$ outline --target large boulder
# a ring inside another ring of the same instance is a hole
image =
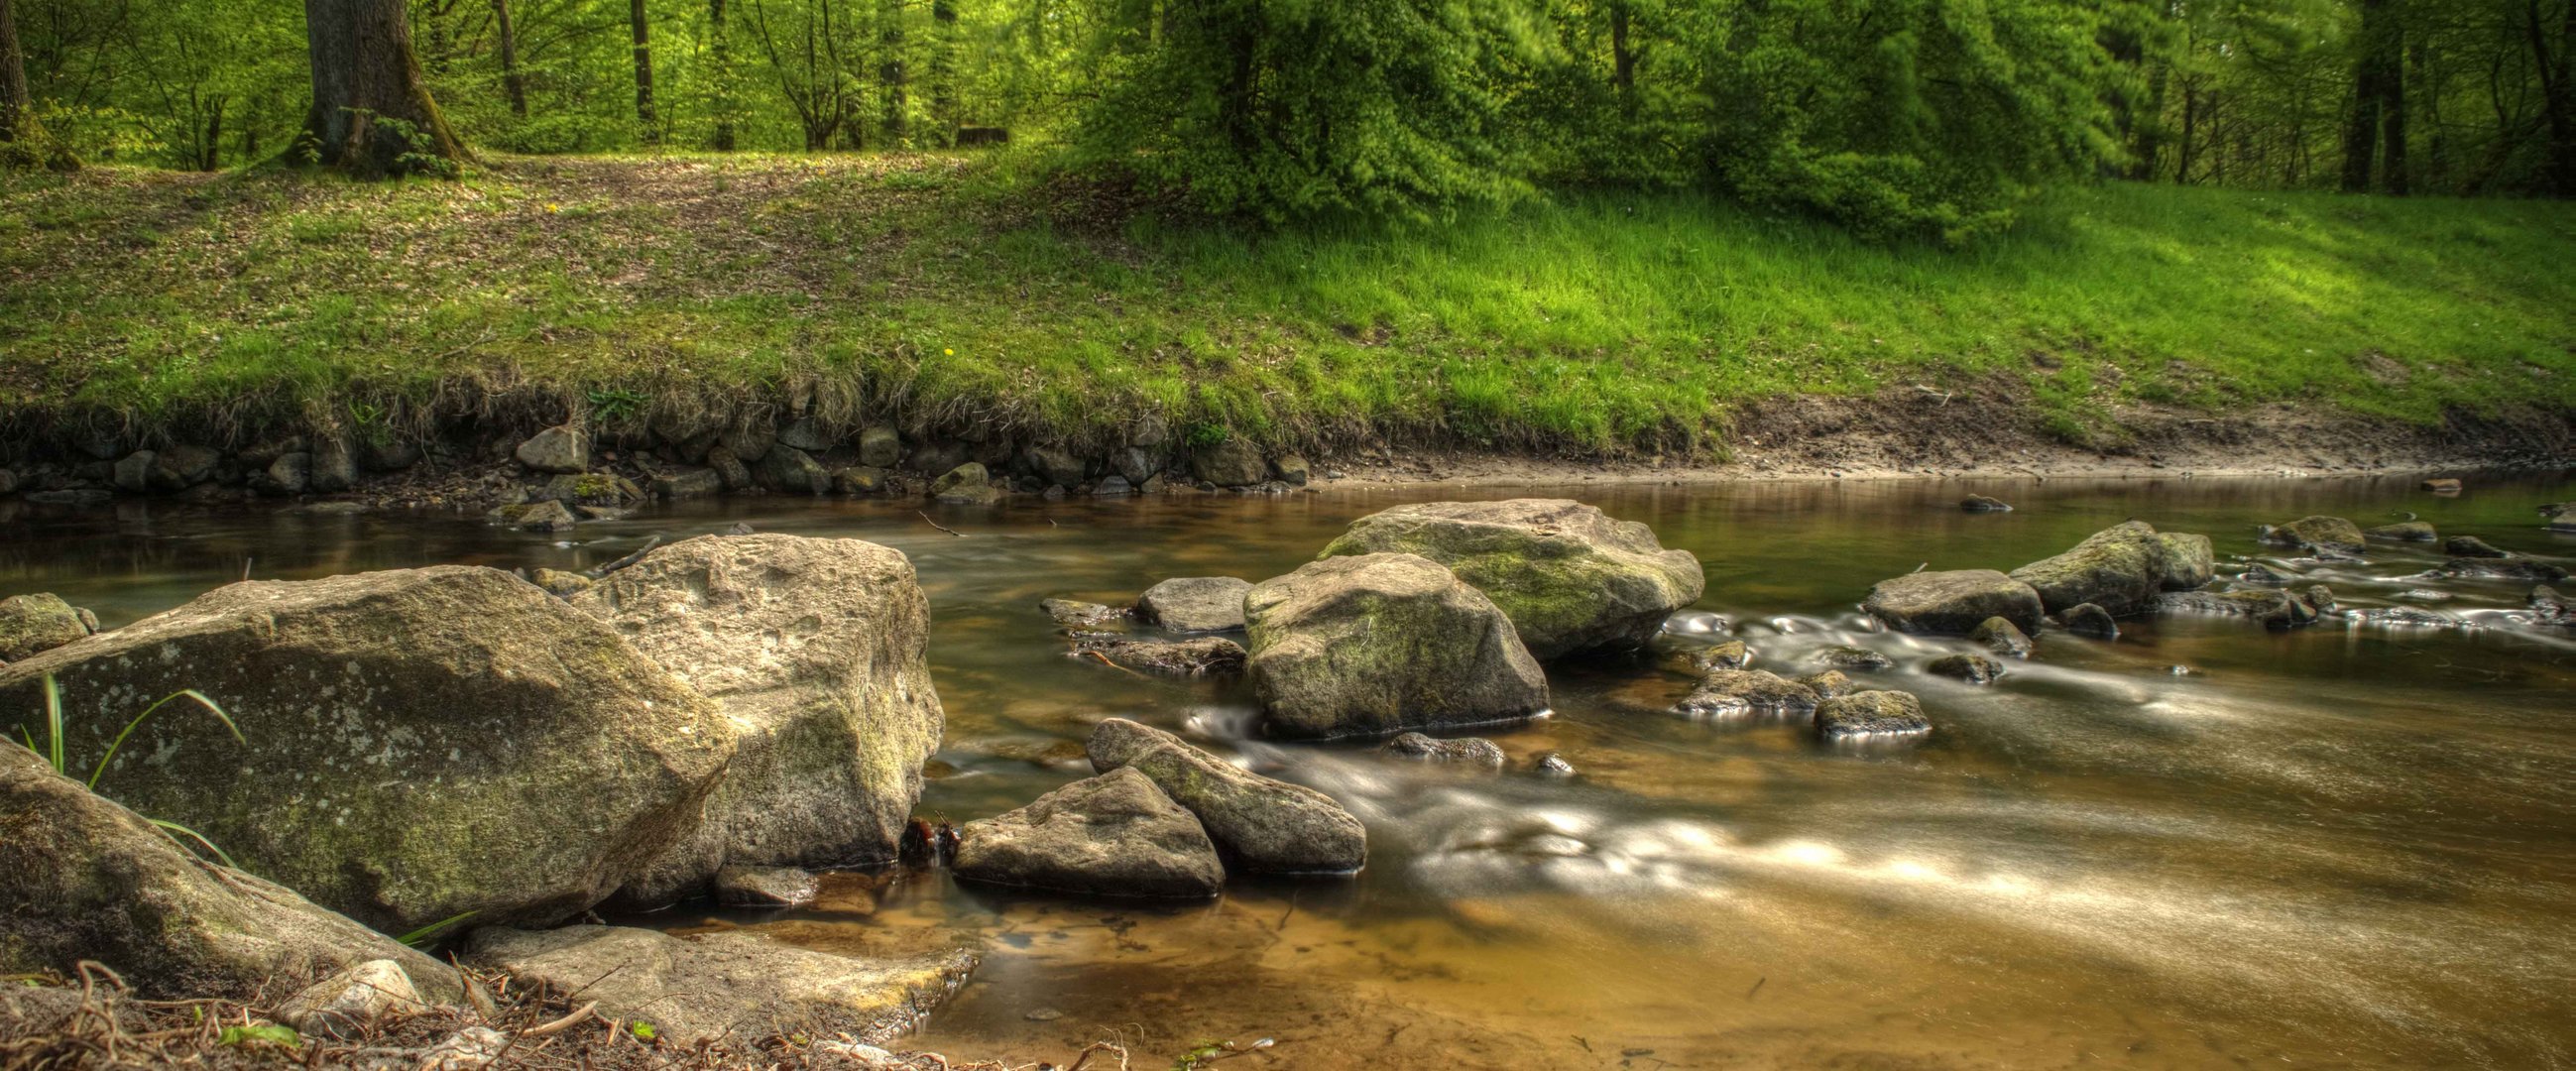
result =
[[[91,631],[82,618],[80,611],[52,593],[33,593],[0,599],[0,664],[12,662],[86,638]]]
[[[2312,514],[2280,526],[2267,526],[2262,533],[2262,541],[2270,544],[2330,553],[2357,554],[2366,550],[2365,535],[2357,525],[2345,518]]]
[[[1521,499],[1508,501],[1425,503],[1392,508],[1360,519],[1322,552],[1324,557],[1392,553],[1415,554],[1439,563],[1487,596],[1510,617],[1522,644],[1541,661],[1592,649],[1634,649],[1650,641],[1669,615],[1701,597],[1705,582],[1700,562],[1687,551],[1664,549],[1647,525],[1615,520],[1590,505],[1563,499]]]
[[[885,1042],[910,1030],[964,981],[976,962],[964,951],[895,961],[866,960],[782,945],[750,932],[725,932],[682,938],[636,927],[578,926],[542,932],[495,928],[478,929],[468,940],[468,962],[508,974],[523,989],[547,988],[597,1005],[601,1014],[623,1023],[649,1023],[658,1040],[684,1048],[730,1036],[736,1043],[784,1035],[823,1037],[845,1032],[872,1042]]]
[[[0,974],[48,971],[69,975],[82,960],[96,960],[117,971],[146,996],[168,999],[247,996],[276,981],[303,982],[360,963],[384,958],[399,963],[429,999],[455,999],[461,992],[454,972],[443,964],[262,878],[202,861],[139,815],[54,771],[43,759],[14,743],[0,741]]]
[[[1248,673],[1272,734],[1313,738],[1384,735],[1409,729],[1448,728],[1519,720],[1548,708],[1545,676],[1494,602],[1434,561],[1407,553],[1325,558],[1255,586],[1246,597]]]
[[[2158,591],[2187,589],[2209,582],[2209,545],[2205,537],[2158,533],[2145,522],[2129,521],[2092,535],[2067,552],[2014,569],[2009,576],[2034,588],[2047,612],[2060,613],[2079,604],[2092,603],[2116,615],[2134,614],[2149,609]]]
[[[1179,632],[1212,632],[1241,630],[1245,625],[1244,598],[1254,585],[1237,577],[1177,577],[1159,582],[1142,593],[1135,608],[1137,619]]]
[[[1101,773],[1128,767],[1148,775],[1165,794],[1195,815],[1229,863],[1251,873],[1344,873],[1359,870],[1366,862],[1366,829],[1337,802],[1320,792],[1251,773],[1201,750],[1169,733],[1127,719],[1109,718],[1096,726],[1086,745],[1093,768]]]
[[[250,870],[383,931],[400,933],[470,912],[479,922],[549,922],[592,907],[692,829],[732,750],[733,733],[713,705],[598,621],[511,574],[483,567],[443,566],[306,580],[232,583],[164,613],[0,669],[0,708],[30,723],[41,716],[41,678],[60,680],[70,755],[94,763],[122,727],[153,701],[191,687],[221,702],[247,742],[238,744],[214,719],[173,708],[136,726],[103,776],[102,788],[142,812],[201,831]]]
[[[658,548],[573,598],[572,605],[605,621],[639,650],[717,704],[737,740],[735,755],[707,804],[705,821],[636,876],[623,899],[658,905],[697,891],[724,865],[835,866],[891,860],[921,788],[920,770],[941,737],[944,715],[925,660],[930,609],[909,560],[899,551],[861,540],[756,534],[701,536]]]
[[[1122,768],[1059,788],[1016,810],[960,826],[953,870],[960,879],[1072,893],[1120,896],[1205,898],[1221,892],[1224,874],[1216,848],[1196,817],[1173,801],[1142,771]]]
[[[2031,586],[1992,569],[1917,572],[1877,583],[1862,604],[1865,611],[1899,631],[1919,634],[1964,635],[1976,630],[1987,618],[2001,618],[2026,631],[2035,630],[2045,613],[2039,594]]]

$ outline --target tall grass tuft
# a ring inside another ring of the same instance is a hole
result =
[[[238,743],[248,743],[235,722],[215,700],[194,689],[183,689],[152,703],[123,727],[96,763],[83,785],[93,792],[120,746],[143,721],[173,702],[182,699],[192,700],[220,721]],[[42,680],[47,738],[40,746],[22,727],[22,739],[29,749],[44,757],[56,773],[71,776],[66,751],[65,721],[59,684],[51,673]],[[233,859],[204,835],[179,823],[145,816],[145,820],[169,834],[184,847],[191,843],[201,847],[224,865],[239,870]]]

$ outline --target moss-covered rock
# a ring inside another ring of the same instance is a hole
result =
[[[1873,736],[1913,735],[1929,732],[1932,727],[1918,699],[1910,693],[1895,691],[1864,691],[1824,701],[1817,706],[1815,723],[1818,734],[1828,740]]]
[[[2010,620],[1998,617],[1988,619],[1970,632],[1968,638],[1998,655],[2016,658],[2028,658],[2033,648],[2033,642],[2025,630]]]
[[[2404,542],[2437,542],[2440,538],[2438,531],[2432,524],[2417,519],[2404,522],[2379,526],[2366,530],[2365,537]]]
[[[453,1001],[461,992],[453,969],[260,877],[202,862],[141,816],[53,771],[43,759],[12,742],[0,741],[0,974],[51,971],[67,975],[84,959],[105,963],[146,996],[169,999],[246,996],[281,981],[296,986],[357,963],[388,958],[402,965],[424,996]]]
[[[1585,651],[1636,649],[1651,641],[1667,616],[1701,598],[1705,583],[1701,565],[1690,552],[1664,549],[1646,525],[1615,520],[1590,505],[1562,499],[1521,499],[1508,501],[1428,503],[1396,507],[1360,519],[1322,552],[1324,557],[1393,553],[1415,554],[1441,564],[1484,593],[1510,617],[1520,639],[1534,657],[1545,660]]]
[[[1225,874],[1215,846],[1197,818],[1169,797],[1142,770],[1120,768],[1055,790],[1019,809],[991,818],[966,823],[959,830],[953,873],[965,880],[1093,895],[1192,898],[1214,897],[1221,889]]]
[[[1405,730],[1480,725],[1519,720],[1547,709],[1546,679],[1505,615],[1486,596],[1435,562],[1409,553],[1325,558],[1253,587],[1246,599],[1249,676],[1272,734],[1314,738],[1384,735]]]
[[[1507,755],[1499,745],[1488,739],[1473,737],[1449,739],[1435,738],[1419,732],[1408,732],[1393,738],[1383,749],[1390,754],[1419,761],[1462,765],[1498,771],[1507,764]]]
[[[2073,633],[2103,639],[2116,639],[2120,633],[2114,616],[2102,606],[2091,603],[2081,603],[2067,609],[2059,616],[2060,626]]]
[[[1818,701],[1815,691],[1808,686],[1763,670],[1736,670],[1720,669],[1707,673],[1692,692],[1675,706],[1677,712],[1695,716],[1722,717],[1756,714],[1800,713],[1814,709]]]
[[[1258,486],[1268,478],[1270,469],[1259,448],[1247,440],[1230,436],[1221,440],[1200,446],[1190,451],[1189,459],[1191,471],[1198,480],[1220,487]]]
[[[2270,544],[2330,553],[2357,554],[2366,550],[2365,535],[2356,524],[2345,518],[2321,515],[2312,515],[2278,526],[2266,526],[2261,539]]]
[[[1745,669],[1752,664],[1755,654],[1744,640],[1728,640],[1717,644],[1704,645],[1665,641],[1670,644],[1658,655],[1657,664],[1667,670],[1697,676],[1719,669]]]
[[[560,474],[549,480],[536,497],[563,503],[569,506],[619,506],[640,502],[644,496],[642,488],[625,478],[605,473]]]
[[[1935,659],[1925,664],[1924,668],[1927,673],[1950,678],[1972,684],[1991,684],[2006,671],[2001,664],[1984,656],[1964,654],[1954,654]]]
[[[941,502],[988,505],[1000,500],[1000,491],[991,485],[988,473],[982,463],[968,462],[951,468],[931,483],[929,491],[934,499]]]
[[[1231,865],[1250,873],[1341,873],[1359,870],[1366,862],[1366,833],[1361,824],[1334,800],[1318,791],[1254,774],[1196,748],[1176,736],[1126,719],[1110,718],[1096,726],[1086,746],[1094,770],[1105,772],[1125,768],[1145,773],[1167,796],[1194,814]]]
[[[213,719],[172,708],[136,727],[106,771],[100,787],[143,812],[200,830],[250,870],[386,932],[404,932],[468,912],[483,921],[553,921],[593,906],[690,830],[732,751],[732,731],[711,705],[601,623],[511,574],[487,568],[444,566],[291,582],[257,581],[226,585],[179,608],[0,669],[0,710],[25,723],[41,717],[41,678],[60,680],[73,760],[95,762],[118,731],[149,703],[194,687],[224,705],[247,742],[237,742]]]
[[[2249,618],[2276,632],[2308,626],[2318,620],[2321,612],[2314,602],[2315,596],[2273,588],[2238,588],[2222,592],[2197,591],[2167,594],[2160,599],[2159,608],[2167,613],[2192,613]],[[2332,607],[2330,593],[2326,608]],[[2325,591],[2320,585],[2315,591]]]
[[[827,1037],[844,1032],[870,1043],[884,1043],[911,1029],[964,980],[976,964],[971,954],[955,952],[904,960],[862,959],[793,947],[748,932],[726,932],[683,938],[634,927],[580,926],[541,932],[501,929],[478,930],[469,938],[469,962],[508,974],[523,989],[545,987],[597,1003],[599,1013],[625,1024],[649,1024],[660,1043],[684,1050],[706,1041],[784,1036]]]
[[[531,575],[532,582],[542,589],[555,596],[568,599],[594,586],[595,581],[582,574],[546,568],[537,568]]]
[[[2117,616],[2146,611],[2160,591],[2196,587],[2208,582],[2211,567],[2206,537],[2158,533],[2146,522],[2132,521],[2098,532],[2064,553],[2011,570],[2009,577],[2032,586],[2048,613],[2061,614],[2077,604],[2092,603]]]
[[[1899,631],[1918,634],[1965,635],[1990,618],[2000,617],[2025,630],[2036,629],[2045,612],[2039,594],[2029,585],[1992,569],[1917,572],[1877,583],[1862,603],[1863,610]]]
[[[1220,637],[1201,637],[1177,641],[1109,636],[1091,636],[1078,639],[1072,654],[1076,657],[1099,659],[1133,671],[1179,677],[1230,676],[1243,672],[1247,653],[1239,643]]]
[[[84,622],[81,611],[52,593],[33,593],[0,599],[0,663],[14,662],[86,637],[92,631]]]
[[[831,493],[833,486],[831,472],[803,450],[781,443],[772,447],[754,467],[755,477],[763,487],[788,494],[821,495]]]
[[[706,806],[705,823],[629,883],[621,900],[656,905],[698,892],[723,864],[827,866],[890,861],[921,788],[920,769],[940,740],[944,715],[926,663],[929,608],[909,560],[897,550],[858,540],[757,534],[697,537],[658,548],[574,598],[573,605],[607,622],[646,655],[717,703],[737,736],[736,754]]]

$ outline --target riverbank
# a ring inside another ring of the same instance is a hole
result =
[[[2227,446],[2226,429],[2186,434],[2191,421],[2233,426],[2272,408],[2400,439],[2540,424],[2562,435],[2576,404],[2576,208],[2549,203],[2374,200],[2118,185],[2061,193],[2014,234],[1966,251],[1861,244],[1829,228],[1680,197],[1598,194],[1418,231],[1249,233],[1169,221],[1111,191],[1067,186],[1025,156],[498,158],[461,182],[364,185],[271,170],[200,175],[117,168],[0,179],[0,463],[59,453],[74,439],[112,438],[124,449],[334,432],[428,442],[469,423],[493,435],[577,419],[613,439],[668,416],[814,418],[838,432],[886,423],[917,439],[992,434],[1078,449],[1116,445],[1137,418],[1159,418],[1182,443],[1228,436],[1303,454],[1432,448],[1611,465],[1785,459],[1780,438],[1830,436],[1829,423],[1886,419],[1894,399],[1933,398],[1974,418],[1890,427],[1883,436],[1900,465],[1958,442],[2137,456],[2189,439]],[[1799,452],[1801,464],[1862,468],[1868,458]]]

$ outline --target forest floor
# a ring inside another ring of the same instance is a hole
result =
[[[1661,458],[1830,471],[1904,471],[2068,453],[2190,466],[2288,450],[2258,467],[2441,464],[2523,444],[2563,460],[2576,407],[2576,204],[2367,198],[2110,184],[2052,194],[2013,233],[1967,249],[1865,244],[1829,227],[1682,195],[1591,193],[1434,227],[1258,231],[1180,222],[1119,192],[1059,180],[1015,157],[679,155],[647,158],[489,158],[461,180],[364,184],[271,168],[209,175],[97,166],[73,175],[0,175],[0,443],[103,422],[138,438],[252,436],[284,423],[421,423],[463,412],[532,425],[576,410],[610,429],[668,407],[791,406],[847,428],[892,417],[928,431],[976,422],[1080,444],[1152,411],[1191,440],[1228,433],[1316,452],[1397,445],[1649,471]]]

